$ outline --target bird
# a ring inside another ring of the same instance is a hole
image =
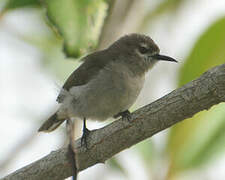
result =
[[[130,119],[130,113],[129,109],[135,102],[144,84],[145,79],[145,75],[158,61],[163,61],[178,62],[173,58],[160,54],[160,49],[150,37],[144,34],[132,33],[133,34],[124,35],[105,49],[94,52],[82,58],[83,63],[69,76],[62,88],[57,98],[57,101],[60,105],[58,110],[47,120],[43,124],[38,131],[51,132],[61,125],[65,120],[72,119],[79,119],[83,120],[83,134],[81,140],[81,144],[87,146],[87,138],[90,131],[86,125],[86,120],[94,120],[103,121],[109,118],[115,118],[122,117],[122,119]]]

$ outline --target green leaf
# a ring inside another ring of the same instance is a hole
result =
[[[171,164],[169,172],[170,176],[173,176],[177,171],[181,171],[190,168],[194,168],[204,164],[210,160],[213,159],[219,155],[218,153],[225,150],[225,102],[215,106],[208,111],[203,111],[197,114],[192,118],[188,119],[172,128],[170,134],[168,144],[168,149],[170,156]],[[201,36],[197,41],[195,45],[190,54],[183,65],[180,71],[179,80],[178,85],[180,86],[198,77],[204,72],[214,66],[221,64],[225,62],[225,53],[224,49],[225,45],[225,38],[224,34],[225,24],[225,18],[221,18],[221,19],[211,25]]]
[[[50,22],[59,33],[64,40],[64,50],[67,56],[76,58],[87,52],[95,47],[97,43],[97,41],[106,11],[107,5],[103,0],[81,0],[83,1],[77,0],[46,0],[45,5],[47,9],[47,15]]]
[[[187,59],[182,67],[180,71],[179,80],[179,86],[180,86],[198,77],[204,72],[208,70],[210,68],[220,64],[225,63],[225,49],[224,51],[225,43],[225,17],[216,22],[204,33],[203,34],[196,43],[195,46]]]
[[[40,1],[38,0],[7,0],[4,9],[5,10],[20,8],[31,6],[38,6],[40,5]]]

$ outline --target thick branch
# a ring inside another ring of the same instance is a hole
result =
[[[143,140],[152,136],[158,132],[163,130],[173,125],[174,124],[192,116],[198,112],[211,107],[221,102],[225,102],[225,64],[224,64],[211,69],[202,75],[202,76],[165,96],[154,102],[144,107],[139,109],[132,113],[131,122],[120,120],[114,122],[100,129],[92,131],[88,139],[88,145],[89,149],[85,150],[80,143],[80,138],[76,142],[78,163],[79,165],[79,171],[83,170],[98,163],[105,162],[105,161],[121,151]],[[71,176],[72,172],[67,155],[67,149],[63,148],[53,152],[41,159],[25,167],[18,170],[4,178],[1,180],[38,180],[42,179],[49,180],[59,180]]]

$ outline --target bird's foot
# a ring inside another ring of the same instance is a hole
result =
[[[127,110],[122,112],[121,112],[115,115],[114,118],[119,118],[117,117],[121,116],[123,120],[128,120],[130,123],[131,119],[131,114],[129,110]]]
[[[85,128],[84,127],[83,132],[81,139],[81,146],[83,146],[87,149],[88,149],[87,142],[87,138],[91,131],[89,129]]]

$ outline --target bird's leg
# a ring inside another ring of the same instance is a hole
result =
[[[84,118],[83,121],[83,133],[81,139],[81,143],[82,147],[84,145],[87,149],[87,137],[90,132],[90,131],[91,130],[87,129],[86,124],[86,118]]]
[[[131,118],[131,114],[129,110],[127,110],[122,112],[121,112],[113,116],[115,118],[119,118],[117,117],[121,116],[123,120],[128,120],[130,123]]]

